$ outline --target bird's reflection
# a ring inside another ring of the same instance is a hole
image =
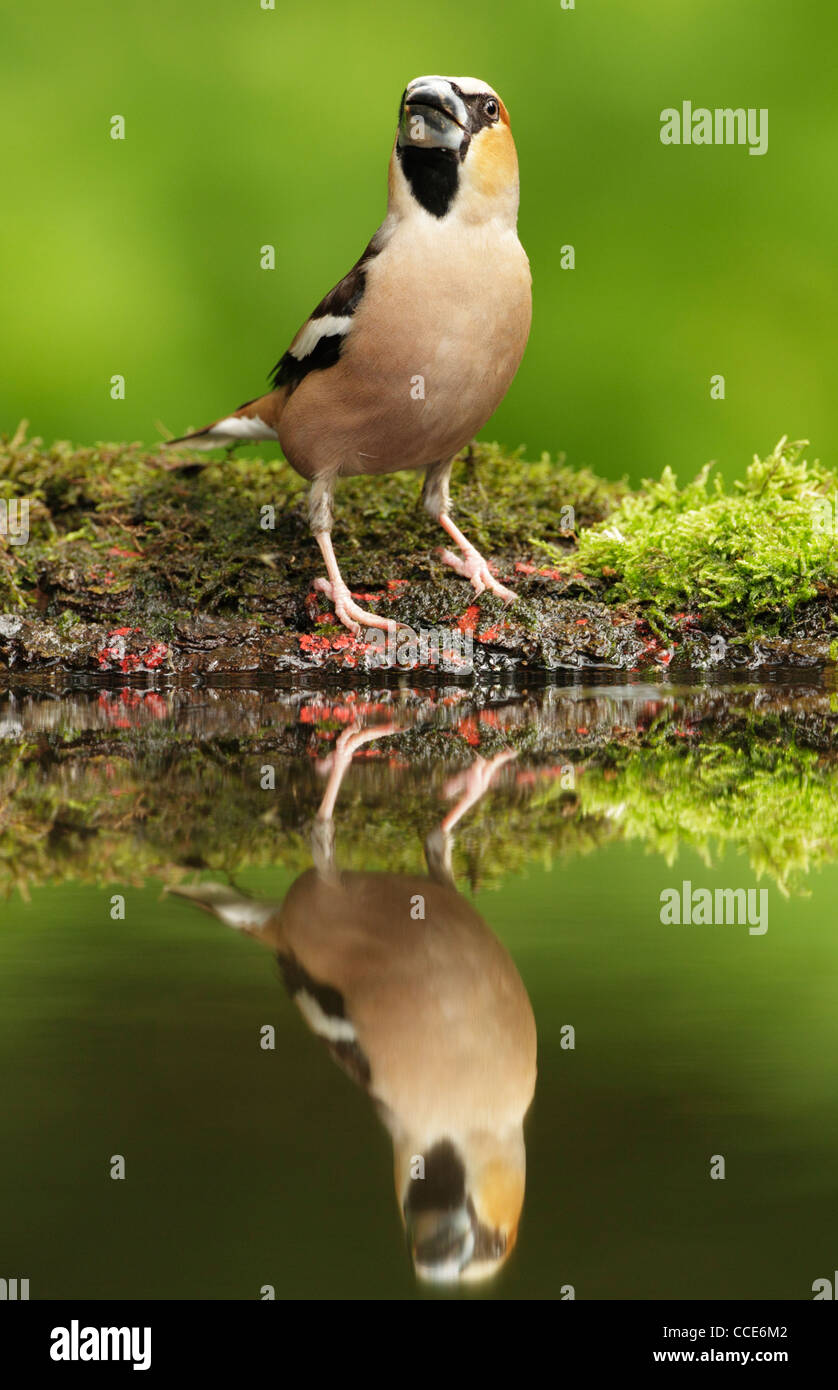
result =
[[[296,879],[281,904],[256,901],[225,885],[209,883],[174,889],[227,924],[257,938],[277,954],[285,984],[311,1030],[324,1041],[335,1061],[370,1094],[393,1141],[396,1191],[416,1272],[422,1278],[447,1283],[482,1280],[499,1270],[515,1244],[525,1190],[524,1118],[533,1096],[536,1072],[536,1030],[529,998],[512,959],[471,904],[456,889],[451,866],[452,833],[456,824],[486,792],[498,768],[515,754],[503,753],[488,762],[480,758],[448,788],[459,799],[425,843],[427,875],[340,871],[335,858],[334,810],[341,782],[355,752],[365,742],[397,732],[392,725],[346,730],[338,740],[312,836],[314,866]]]

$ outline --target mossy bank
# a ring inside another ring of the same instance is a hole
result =
[[[418,504],[420,481],[414,474],[348,481],[339,490],[335,541],[348,582],[368,606],[406,625],[415,634],[450,631],[457,639],[453,670],[465,678],[494,672],[590,669],[640,671],[787,667],[834,668],[838,657],[838,477],[803,454],[804,445],[781,442],[767,459],[754,459],[743,481],[726,490],[709,467],[681,486],[672,467],[636,491],[546,457],[531,463],[494,445],[474,445],[455,465],[452,490],[457,519],[519,596],[513,606],[474,592],[436,559],[440,533]],[[320,571],[319,555],[307,529],[304,483],[283,460],[155,454],[139,445],[45,446],[22,429],[0,443],[0,496],[6,503],[0,547],[0,662],[8,676],[52,671],[131,681],[187,679],[213,673],[435,668],[448,660],[445,645],[388,647],[342,631],[312,581]]]

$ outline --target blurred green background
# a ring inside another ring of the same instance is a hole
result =
[[[830,0],[578,0],[572,11],[553,0],[401,6],[319,0],[262,11],[258,0],[156,0],[13,6],[5,0],[0,65],[4,200],[0,245],[4,281],[0,432],[28,417],[34,434],[77,440],[158,439],[157,421],[179,434],[258,394],[269,370],[318,299],[350,266],[385,213],[386,171],[400,93],[408,79],[424,72],[478,75],[499,89],[510,109],[522,171],[521,235],[534,269],[535,317],[530,347],[510,395],[483,434],[537,452],[565,450],[571,463],[638,480],[670,462],[684,477],[713,457],[731,477],[784,434],[809,438],[822,458],[834,461],[838,432],[834,346],[838,299],[834,270],[838,228],[834,70],[838,12]],[[769,108],[767,154],[752,158],[745,147],[665,147],[659,142],[660,111],[688,99],[695,105]],[[116,372],[126,377],[126,400],[111,401],[108,382]],[[726,400],[710,400],[710,376],[726,377]],[[259,249],[276,246],[276,270],[260,270]],[[559,247],[576,247],[576,269],[560,270]],[[125,116],[126,140],[109,138],[113,114]]]

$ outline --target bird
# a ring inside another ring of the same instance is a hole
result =
[[[281,903],[259,901],[226,884],[207,882],[168,889],[267,946],[277,956],[283,981],[309,1028],[323,1041],[337,1064],[369,1094],[392,1139],[396,1192],[416,1275],[422,1280],[447,1285],[484,1281],[498,1272],[515,1246],[525,1190],[524,1120],[534,1093],[536,1074],[536,1026],[527,992],[513,961],[474,907],[457,890],[451,866],[452,833],[458,821],[487,791],[498,770],[516,754],[508,749],[489,759],[477,758],[446,790],[459,799],[424,842],[428,875],[339,870],[333,814],[342,778],[361,744],[396,733],[394,725],[350,726],[340,735],[311,837],[314,865],[295,880]]]
[[[314,581],[333,606],[337,619],[356,636],[363,626],[395,631],[395,622],[358,606],[342,577],[331,539],[334,489],[338,477],[424,470],[422,504],[455,545],[438,551],[440,560],[470,582],[477,595],[487,590],[510,604],[516,595],[496,579],[487,561],[452,520],[449,487],[452,462],[503,400],[522,360],[532,320],[531,267],[518,236],[519,170],[508,112],[498,93],[481,79],[432,75],[413,79],[403,92],[389,166],[387,215],[352,268],[319,303],[270,373],[271,390],[199,430],[166,443],[208,449],[276,439],[290,465],[310,482],[309,523],[325,563],[326,575]]]

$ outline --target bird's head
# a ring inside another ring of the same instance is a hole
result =
[[[399,113],[399,125],[391,164],[390,201],[406,211],[412,203],[438,219],[455,212],[474,222],[498,217],[516,223],[519,193],[518,162],[507,110],[497,93],[487,83],[475,78],[430,76],[413,79],[403,93]]]
[[[446,1138],[427,1147],[425,1154],[409,1152],[410,1144],[396,1146],[396,1180],[412,1257],[417,1276],[430,1282],[448,1284],[484,1281],[499,1271],[515,1244],[524,1196],[525,1180],[525,1154],[522,1128],[518,1127],[506,1140],[487,1134],[473,1135],[458,1143]]]

